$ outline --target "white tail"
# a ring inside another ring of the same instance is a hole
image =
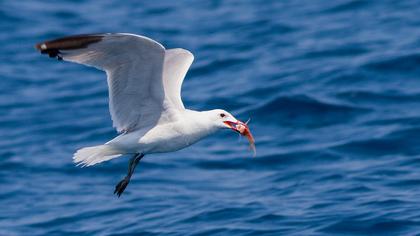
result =
[[[95,165],[96,164],[116,158],[122,155],[117,151],[108,145],[104,144],[106,145],[92,146],[94,147],[88,147],[80,149],[74,154],[73,158],[74,164],[75,162],[78,166],[82,164],[82,167]]]

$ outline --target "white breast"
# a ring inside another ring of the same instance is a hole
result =
[[[174,122],[167,123],[167,122],[159,124],[150,129],[144,129],[121,135],[110,141],[108,144],[112,145],[121,150],[127,153],[142,153],[147,154],[156,153],[171,152],[179,150],[193,144],[217,130],[210,126],[209,126],[208,122],[196,117],[196,114],[191,115],[188,110],[187,114],[183,114],[181,119]]]

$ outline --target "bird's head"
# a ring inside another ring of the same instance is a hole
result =
[[[239,121],[232,115],[228,112],[224,110],[220,109],[216,109],[208,112],[208,114],[214,126],[224,129],[225,128],[229,128],[234,130],[237,131],[239,131],[235,129],[235,124],[239,123],[241,121]]]
[[[218,109],[216,109],[209,112],[210,114],[211,119],[213,123],[216,127],[225,129],[227,128],[239,133],[243,136],[246,136],[250,144],[250,148],[254,151],[254,156],[255,154],[255,142],[253,137],[248,126],[247,122],[243,122],[236,119],[233,115],[228,112],[224,110]]]

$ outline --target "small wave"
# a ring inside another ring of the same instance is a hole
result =
[[[420,139],[420,128],[407,128],[409,129],[397,130],[383,136],[383,137],[367,139],[368,140],[361,140],[349,142],[332,148],[334,150],[345,153],[351,153],[360,155],[365,156],[370,155],[375,156],[403,154],[409,155],[420,151],[416,141]]]
[[[303,163],[307,163],[316,162],[321,163],[335,161],[341,158],[340,156],[330,152],[324,152],[317,150],[312,151],[299,151],[282,154],[273,154],[269,155],[259,156],[255,158],[235,158],[220,160],[203,160],[195,162],[192,162],[192,165],[199,168],[211,170],[220,169],[252,169],[256,170],[273,169],[285,168],[291,165],[295,165]],[[283,174],[281,178],[288,178],[291,176],[283,176]],[[277,174],[273,177],[277,178]]]
[[[356,116],[365,113],[367,109],[338,104],[323,102],[316,100],[307,96],[298,95],[296,96],[285,96],[276,98],[251,110],[253,114],[264,114],[254,120],[258,122],[264,122],[294,126],[309,126],[316,127],[330,125],[344,122],[350,120]]]
[[[407,126],[413,127],[420,126],[420,117],[399,117],[395,118],[381,118],[373,120],[370,120],[363,123],[365,125],[378,125],[376,126],[395,124],[403,124]]]
[[[304,55],[303,56],[309,59],[321,58],[334,57],[336,61],[339,57],[348,57],[361,55],[365,54],[370,51],[369,50],[361,46],[357,46],[345,45],[346,46],[330,49],[318,50],[309,52]]]
[[[227,58],[225,59],[221,59],[212,61],[200,66],[196,66],[192,68],[190,72],[194,75],[194,77],[202,75],[208,75],[215,72],[221,72],[220,68],[226,69],[240,65],[246,64],[251,60],[244,58]]]
[[[337,5],[328,9],[324,10],[323,13],[332,13],[349,12],[353,12],[353,11],[362,9],[367,7],[370,3],[369,1],[351,0]]]
[[[393,72],[398,73],[405,72],[403,73],[414,72],[420,72],[420,66],[419,68],[420,60],[420,54],[411,54],[407,55],[399,56],[381,60],[377,60],[366,64],[363,67],[364,69],[371,70],[379,72],[384,72],[388,73]]]
[[[394,92],[385,91],[381,92],[370,91],[350,90],[352,91],[347,91],[336,93],[335,97],[348,103],[353,104],[360,106],[376,108],[381,109],[386,103],[388,107],[395,106],[399,107],[403,104],[411,104],[415,105],[415,104],[420,102],[420,94],[402,94],[394,91]]]
[[[415,221],[409,220],[401,220],[383,219],[363,220],[343,219],[329,226],[319,230],[321,232],[337,234],[364,234],[362,235],[369,234],[395,234],[408,231],[408,228],[417,226],[420,223]]]

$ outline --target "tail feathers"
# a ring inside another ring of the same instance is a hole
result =
[[[108,145],[100,145],[98,146],[88,147],[80,149],[75,153],[73,157],[73,161],[77,164],[77,166],[81,165],[82,167],[95,165],[96,164],[116,158],[122,155],[117,151]]]

